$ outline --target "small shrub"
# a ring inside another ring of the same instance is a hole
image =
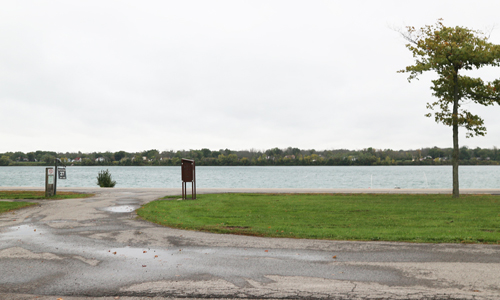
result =
[[[113,181],[111,177],[111,175],[108,170],[104,171],[105,170],[101,170],[98,174],[97,179],[97,185],[99,185],[101,187],[114,187],[116,183],[116,181]]]

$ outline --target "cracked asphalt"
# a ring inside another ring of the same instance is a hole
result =
[[[136,189],[63,188],[59,190],[95,193],[93,198],[39,201],[36,206],[0,215],[0,299],[110,299],[216,298],[323,299],[500,299],[500,245],[426,244],[379,242],[358,242],[264,238],[194,232],[163,227],[138,219],[134,211],[141,205],[166,195],[180,195],[180,189]],[[281,190],[251,190],[266,192],[290,192],[289,188]],[[213,189],[198,189],[198,193],[222,191]],[[401,193],[416,192],[411,190],[397,190]],[[309,189],[291,192],[311,192]],[[381,190],[372,192],[395,192]]]

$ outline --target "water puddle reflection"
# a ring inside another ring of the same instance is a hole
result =
[[[109,212],[120,213],[129,213],[135,210],[140,207],[137,205],[123,205],[119,206],[116,206],[101,208],[101,210]]]
[[[25,237],[38,237],[42,235],[42,233],[46,233],[45,232],[44,230],[39,228],[39,227],[32,224],[28,224],[24,225],[14,226],[7,228],[11,231],[6,232],[1,235],[0,234],[0,239],[7,238],[5,239],[12,238],[17,238],[19,239]]]

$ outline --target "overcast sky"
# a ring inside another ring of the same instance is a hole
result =
[[[452,129],[425,117],[427,102],[433,101],[429,82],[437,75],[431,72],[408,84],[407,74],[395,73],[414,62],[400,35],[391,28],[420,27],[442,18],[447,26],[461,26],[486,31],[497,25],[491,34],[491,43],[500,44],[500,1],[290,1],[236,1],[123,1],[15,1],[1,0],[0,11],[0,152],[47,150],[62,152],[71,151],[140,151],[149,149],[172,150],[208,148],[214,150],[229,148],[234,150],[297,147],[303,149],[361,149],[369,147],[394,150],[452,146]],[[485,137],[465,138],[465,130],[461,128],[459,145],[491,148],[500,144],[500,106],[484,108],[474,104],[467,104],[471,111],[484,117],[488,133]],[[471,72],[487,80],[500,79],[500,67]]]

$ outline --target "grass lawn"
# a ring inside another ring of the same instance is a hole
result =
[[[85,194],[70,192],[57,192],[57,195],[47,198],[45,196],[45,191],[0,191],[0,199],[56,199],[79,198],[84,198],[94,196],[94,194]]]
[[[37,204],[36,203],[24,202],[8,202],[0,201],[0,214],[6,212],[17,209]]]
[[[487,243],[500,244],[500,196],[486,195],[463,195],[457,200],[448,195],[338,194],[202,194],[195,200],[159,200],[149,203],[137,211],[139,216],[152,222],[171,227],[201,231],[259,236],[341,240],[385,241],[427,242],[434,243]]]
[[[85,194],[70,192],[57,192],[57,195],[47,198],[45,196],[45,191],[5,191],[0,191],[0,199],[57,199],[80,198],[84,198],[93,196],[95,194]],[[0,213],[2,213],[13,210],[21,208],[28,206],[34,205],[37,203],[23,202],[10,202],[0,201]]]

